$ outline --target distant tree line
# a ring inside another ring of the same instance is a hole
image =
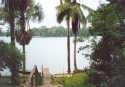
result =
[[[0,36],[6,36],[7,34],[7,32],[1,32],[0,30]]]
[[[67,36],[67,29],[61,26],[48,28],[49,27],[44,26],[37,28],[33,28],[31,29],[32,35],[33,36],[47,37],[63,37]],[[80,36],[84,36],[84,37],[88,35],[89,31],[88,33],[87,29],[80,29],[78,35],[78,36],[82,37]],[[9,30],[5,31],[0,31],[0,36],[10,36],[10,34]],[[70,30],[70,35],[73,36],[72,30],[71,32]]]
[[[61,26],[48,28],[45,26],[41,26],[43,27],[35,28],[31,29],[32,33],[33,36],[37,36],[48,37],[63,37],[67,36],[67,29]],[[85,31],[85,29],[80,29],[79,34],[77,34],[81,36],[84,35]],[[73,36],[72,30],[71,32],[70,30],[70,35]]]

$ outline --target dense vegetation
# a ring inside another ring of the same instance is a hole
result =
[[[68,35],[67,34],[67,32],[65,28],[60,26],[61,27],[54,27],[48,28],[45,26],[43,26],[39,28],[34,28],[30,31],[32,31],[32,35],[35,36],[49,37],[58,37],[56,36],[60,37]]]
[[[4,22],[3,24],[7,24],[9,25],[9,29],[6,34],[10,36],[11,41],[9,45],[8,46],[5,42],[5,50],[3,47],[4,44],[1,43],[1,47],[0,50],[1,50],[0,54],[2,59],[1,60],[2,64],[0,66],[5,68],[7,67],[9,68],[11,73],[12,78],[11,82],[12,81],[14,85],[19,84],[18,79],[20,65],[21,66],[23,65],[23,70],[25,73],[25,45],[27,45],[30,41],[32,37],[31,33],[28,26],[26,25],[29,25],[29,21],[36,20],[40,21],[41,20],[43,19],[43,15],[41,6],[37,3],[36,3],[32,0],[1,0],[0,3],[0,20]],[[20,55],[22,55],[18,49],[16,47],[15,43],[16,41],[23,46],[23,56],[21,56],[23,60],[23,64],[22,63],[20,60]],[[4,34],[5,36],[4,32],[1,32],[2,37]]]
[[[2,0],[3,9],[2,7],[1,10],[1,20],[3,20],[10,25],[10,31],[6,33],[0,31],[0,36],[5,36],[3,35],[7,34],[11,36],[11,44],[7,44],[3,42],[0,42],[0,70],[2,70],[6,68],[9,68],[11,72],[12,76],[12,81],[16,81],[14,83],[18,84],[18,72],[20,68],[22,59],[24,57],[20,52],[15,46],[15,38],[17,39],[17,43],[18,41],[23,47],[24,55],[25,53],[25,45],[27,45],[30,41],[32,37],[31,32],[33,36],[52,37],[62,37],[67,36],[67,63],[68,67],[67,70],[69,74],[71,72],[70,67],[70,36],[74,36],[74,66],[75,72],[77,72],[76,55],[76,37],[77,35],[82,36],[86,36],[90,35],[90,36],[90,37],[94,35],[98,37],[98,35],[101,36],[100,43],[95,43],[97,42],[93,40],[93,45],[91,46],[92,50],[92,54],[88,54],[90,55],[90,67],[83,73],[84,72],[74,74],[74,73],[69,77],[54,78],[53,81],[56,83],[62,84],[66,87],[94,87],[107,87],[124,87],[125,85],[125,31],[125,1],[123,0],[107,0],[110,1],[106,4],[102,4],[96,11],[92,12],[91,11],[90,18],[91,26],[89,30],[92,35],[91,36],[88,32],[86,29],[80,29],[80,25],[81,23],[86,24],[86,19],[82,13],[81,9],[80,4],[75,1],[77,0],[70,1],[72,0],[60,0],[60,4],[57,8],[58,13],[57,18],[57,22],[61,23],[65,17],[67,24],[67,30],[63,27],[56,27],[48,28],[44,26],[39,28],[35,28],[26,31],[26,25],[29,21],[30,19],[34,19],[34,16],[37,20],[42,19],[42,15],[39,15],[39,6],[35,6],[32,1],[30,3],[26,0],[12,0],[12,2],[9,0]],[[19,25],[19,30],[17,31],[15,30],[15,26],[16,26]],[[25,70],[25,59],[23,62],[24,68],[24,72]],[[70,30],[70,23],[72,27],[72,30]],[[38,11],[35,13],[31,13],[35,11]],[[6,13],[8,15],[2,14],[2,13]],[[86,46],[82,49],[87,48]]]
[[[67,35],[67,29],[61,26],[57,27],[59,26],[48,28],[45,26],[41,26],[43,27],[36,28],[32,28],[31,30],[32,36],[46,37],[66,37]],[[89,33],[87,29],[80,29],[78,33],[78,36],[82,37],[85,36],[83,37],[88,36]],[[1,31],[0,34],[0,36],[10,36],[10,32],[8,31]],[[73,34],[70,30],[70,35],[73,36]]]
[[[103,36],[102,37],[101,41],[97,44],[96,44],[92,47],[93,49],[93,53],[92,53],[90,58],[92,62],[91,61],[90,74],[90,81],[91,83],[96,85],[96,87],[124,87],[125,83],[124,84],[125,78],[124,80],[125,72],[124,74],[125,70],[124,67],[125,63],[124,58],[125,58],[124,53],[125,43],[124,45],[125,38],[124,34],[125,32],[124,28],[125,28],[124,16],[124,12],[118,8],[115,7],[120,3],[117,3],[114,2],[112,3],[102,5],[99,9],[92,14],[92,26],[91,28],[92,32],[95,32],[101,36]]]
[[[44,26],[39,28],[34,28],[30,31],[32,31],[32,35],[35,36],[48,37],[66,37],[67,35],[67,29],[61,26],[59,27],[54,27],[48,28]],[[86,29],[80,29],[78,34],[79,36],[83,36],[84,34],[84,37],[86,33],[86,37],[88,33]],[[70,35],[73,36],[73,34],[70,30]]]
[[[14,83],[13,84],[17,83],[15,84],[19,84],[18,80],[19,82],[19,80],[18,76],[19,78],[19,74],[18,73],[21,67],[21,63],[23,59],[23,54],[16,48],[11,45],[12,44],[5,43],[2,41],[0,41],[0,71],[1,71],[8,68],[10,71],[12,76],[12,80],[10,80]]]

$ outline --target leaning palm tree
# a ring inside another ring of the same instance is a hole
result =
[[[38,5],[34,4],[34,1],[32,0],[19,0],[19,9],[18,7],[19,13],[19,17],[20,17],[19,21],[20,25],[20,29],[16,35],[17,42],[19,42],[23,47],[24,60],[23,63],[23,72],[25,72],[25,45],[29,44],[30,41],[32,37],[30,29],[26,29],[29,28],[30,28],[29,25],[29,21],[31,20],[35,20],[36,19],[40,21],[41,21],[43,17],[43,13],[42,13],[40,5],[36,4]],[[27,26],[29,27],[26,27]]]
[[[63,0],[65,1],[60,0],[60,4],[61,5],[57,6],[57,12],[58,10],[57,15],[57,20],[60,24],[62,22],[65,17],[66,19],[68,32],[67,30],[67,58],[68,66],[68,70],[67,70],[69,74],[71,72],[70,63],[70,0]]]

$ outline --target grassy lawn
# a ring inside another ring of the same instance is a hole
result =
[[[55,84],[61,84],[65,86],[63,87],[95,87],[93,86],[88,83],[88,75],[85,73],[77,73],[75,74],[74,74],[70,77],[59,77],[53,78],[53,81],[51,81]]]

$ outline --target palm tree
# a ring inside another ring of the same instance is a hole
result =
[[[73,0],[73,2],[69,1],[71,0],[65,0],[65,2],[64,4],[61,0],[60,1],[60,3],[63,3],[61,5],[57,7],[58,12],[57,19],[59,23],[62,22],[63,18],[66,16],[67,17],[68,15],[68,20],[69,18],[68,23],[68,25],[67,23],[69,29],[70,22],[71,22],[73,34],[74,34],[74,68],[75,70],[79,69],[77,68],[76,53],[76,43],[78,31],[79,27],[80,29],[80,24],[84,24],[85,26],[86,22],[86,19],[81,8],[82,6],[85,10],[86,8],[89,12],[93,11],[93,10],[85,5],[77,3],[76,0]],[[66,3],[66,1],[68,1],[68,3]],[[71,49],[69,48],[68,48],[69,50]]]
[[[19,34],[16,34],[17,43],[18,41],[23,47],[24,60],[23,63],[23,70],[25,73],[25,45],[29,44],[30,41],[32,37],[31,34],[30,30],[26,30],[26,21],[28,26],[29,25],[29,21],[31,20],[35,20],[36,19],[40,21],[43,19],[43,13],[42,13],[40,5],[36,4],[38,5],[34,4],[33,0],[19,0],[19,9],[18,7],[20,17],[19,21],[20,25],[20,29],[21,28],[19,32],[17,33]]]
[[[63,2],[64,1],[60,0],[60,4],[61,5],[57,6],[57,12],[58,10],[57,16],[57,20],[60,24],[62,22],[64,18],[66,18],[67,28],[68,29],[67,34],[67,57],[68,67],[67,72],[70,73],[71,72],[70,63],[70,7],[69,9],[70,4],[70,0],[65,0],[63,4]]]
[[[11,40],[11,44],[15,49],[15,23],[16,11],[17,3],[16,5],[17,1],[18,0],[1,0],[1,5],[0,10],[1,20],[4,20],[4,22],[9,24],[10,26],[10,30]],[[17,77],[14,76],[17,76],[18,72],[17,74],[18,71],[13,70],[15,71],[11,73],[12,75],[11,76],[11,80],[13,85],[18,84],[18,82]]]
[[[89,19],[89,14],[86,18],[85,16],[81,8],[81,7],[87,10],[88,12],[89,10],[90,15],[94,10],[83,4],[77,3],[77,1],[75,0],[73,0],[72,5],[72,29],[74,36],[74,70],[77,71],[78,70],[77,65],[77,63],[76,58],[77,60],[76,55],[76,49],[77,37],[78,31],[80,28],[81,23],[82,25],[86,25],[87,19]]]
[[[76,54],[76,46],[77,38],[78,30],[80,27],[80,23],[85,24],[86,24],[86,19],[80,7],[81,7],[79,3],[76,2],[76,0],[72,0],[74,1],[71,3],[72,14],[71,19],[72,17],[72,29],[74,36],[74,69],[75,71],[79,69],[77,67]]]
[[[16,5],[17,7],[16,2],[18,0],[2,0],[1,3],[3,7],[1,7],[1,12],[2,10],[1,14],[2,12],[2,16],[5,20],[5,22],[8,22],[10,26],[10,31],[11,39],[11,43],[14,47],[15,45],[15,15],[16,11],[15,13],[16,9]]]

